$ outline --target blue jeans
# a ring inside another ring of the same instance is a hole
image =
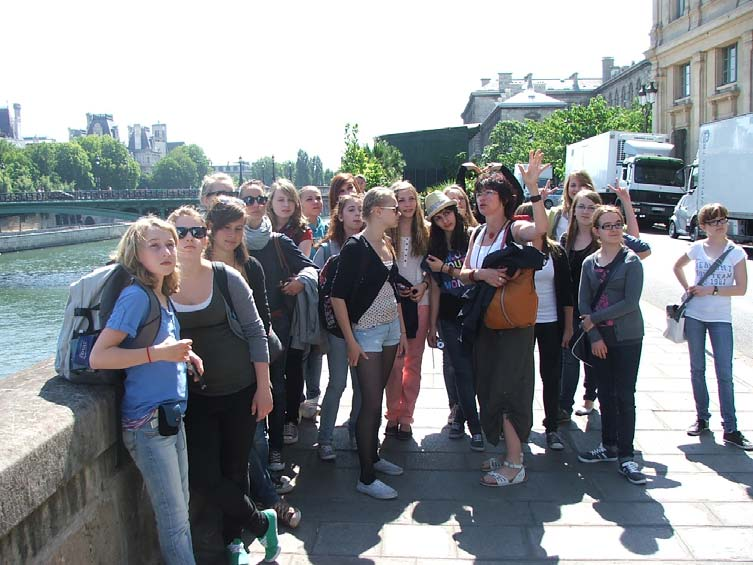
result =
[[[477,407],[471,354],[467,352],[464,346],[460,341],[461,327],[459,323],[452,321],[439,319],[439,329],[444,345],[443,356],[449,356],[454,372],[455,394],[458,400],[459,409],[456,413],[455,422],[462,425],[467,422],[471,434],[481,434],[481,427]]]
[[[329,381],[321,404],[320,423],[318,441],[319,445],[331,445],[341,397],[346,387],[348,369],[347,348],[345,340],[328,332],[329,351],[327,357],[329,372]],[[351,436],[355,437],[355,426],[361,403],[361,397],[355,367],[350,367],[351,379],[353,386],[353,398],[349,423],[349,432]]]
[[[124,443],[141,473],[149,494],[156,519],[162,557],[168,565],[195,564],[188,512],[189,500],[188,463],[185,430],[182,421],[177,435],[169,436],[160,436],[157,426],[158,422],[156,414],[152,419],[136,430],[122,429]]]
[[[267,467],[267,462],[269,458],[269,446],[266,431],[266,427],[264,422],[258,422],[255,429],[255,435],[248,456],[251,498],[255,501],[261,503],[263,507],[270,508],[279,500],[279,496],[276,491]]]
[[[710,338],[717,381],[719,399],[724,431],[728,433],[737,431],[737,424],[734,397],[734,389],[732,363],[733,355],[733,333],[731,323],[723,322],[703,322],[693,318],[685,317],[685,333],[689,351],[691,371],[691,380],[696,407],[697,419],[710,420],[708,389],[705,376],[706,361],[705,354],[706,331]]]
[[[303,359],[303,366],[306,392],[305,393],[306,400],[316,399],[321,395],[320,384],[323,354],[321,348],[317,345],[308,346],[304,352]]]

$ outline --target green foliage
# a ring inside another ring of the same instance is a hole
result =
[[[93,175],[90,161],[87,154],[81,146],[75,143],[61,143],[57,145],[57,156],[56,171],[59,178],[62,183],[69,183],[76,190],[89,190],[95,188],[95,180]]]
[[[50,190],[84,190],[93,188],[94,184],[89,157],[82,147],[75,143],[47,143],[31,144],[22,149],[18,148],[6,141],[0,141],[0,162],[5,167],[0,169],[0,192],[27,192],[39,189]]]
[[[210,162],[202,148],[195,144],[188,144],[190,145],[179,146],[170,153],[171,155],[178,152],[179,154],[184,153],[189,157],[196,167],[196,180],[187,186],[195,187],[200,186],[201,182],[206,175],[209,174],[211,169]]]
[[[294,184],[299,188],[312,184],[311,164],[310,159],[307,153],[301,149],[298,149],[297,158],[295,166],[295,174],[293,178]]]
[[[567,145],[610,130],[631,131],[643,131],[643,115],[639,106],[628,109],[608,105],[604,98],[600,96],[590,100],[587,106],[576,105],[567,109],[557,110],[540,122],[529,120],[524,122],[506,121],[499,122],[492,131],[489,141],[483,152],[482,163],[499,162],[512,169],[516,163],[527,162],[529,149],[541,148],[547,161],[552,163],[554,176],[559,179],[564,178],[566,150]]]
[[[73,141],[82,147],[88,155],[92,173],[97,181],[97,185],[101,190],[110,187],[115,190],[134,189],[138,182],[141,174],[139,165],[132,157],[124,145],[112,137],[91,135],[79,138]]]
[[[152,171],[150,184],[153,188],[162,189],[169,189],[188,188],[198,186],[198,182],[197,167],[187,151],[179,151],[176,149],[156,163]]]
[[[376,186],[386,186],[402,178],[405,165],[405,161],[400,151],[385,141],[379,140],[375,143],[373,149],[366,144],[361,145],[358,138],[358,124],[346,124],[344,140],[345,144],[345,150],[341,158],[340,171],[354,174],[363,174],[366,179],[367,189]]]

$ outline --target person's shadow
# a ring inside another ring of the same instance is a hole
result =
[[[688,461],[705,466],[718,475],[733,483],[744,485],[748,497],[753,499],[753,458],[741,450],[716,443],[713,433],[707,431],[699,437],[699,441],[678,446]]]

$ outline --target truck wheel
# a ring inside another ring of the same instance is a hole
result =
[[[670,221],[669,224],[668,229],[668,233],[669,237],[673,239],[677,239],[679,234],[678,233],[674,221]]]
[[[549,199],[547,199],[544,203],[545,208],[548,210],[552,208],[553,204],[553,202]]]

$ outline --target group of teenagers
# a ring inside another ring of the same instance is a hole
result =
[[[483,461],[480,483],[489,487],[506,487],[526,480],[523,449],[533,426],[534,350],[538,345],[546,443],[550,450],[565,449],[557,427],[570,420],[583,363],[586,393],[576,415],[590,414],[598,397],[602,426],[601,444],[577,457],[584,463],[617,462],[619,471],[634,485],[647,482],[634,458],[635,392],[644,331],[639,302],[643,285],[642,260],[651,253],[639,233],[628,190],[614,186],[621,207],[604,205],[586,171],[573,172],[565,181],[564,205],[547,211],[537,178],[547,167],[539,150],[519,172],[529,193],[528,202],[513,173],[499,164],[475,170],[475,212],[465,189],[465,171],[455,184],[422,198],[407,180],[366,191],[350,173],[335,174],[329,187],[330,221],[322,221],[323,198],[316,186],[297,188],[281,178],[268,189],[261,181],[249,181],[236,188],[228,175],[212,174],[203,181],[200,207],[181,206],[164,221],[150,215],[133,223],[120,241],[115,258],[139,282],[124,289],[90,356],[92,369],[126,369],[122,416],[123,441],[143,476],[155,513],[161,550],[166,563],[194,563],[188,508],[189,488],[207,495],[222,511],[222,536],[230,564],[249,562],[242,535],[245,531],[263,544],[267,562],[279,556],[278,522],[296,528],[302,515],[280,495],[293,488],[283,472],[285,446],[297,442],[300,417],[319,418],[318,455],[325,462],[337,458],[332,438],[349,370],[353,391],[348,430],[361,464],[356,490],[377,499],[397,498],[396,490],[377,477],[402,475],[403,469],[380,455],[379,429],[385,417],[384,436],[410,440],[425,344],[441,350],[449,408],[448,435],[453,439],[469,438],[472,451],[505,441],[504,455]],[[675,265],[676,276],[687,292],[686,326],[697,419],[688,434],[699,435],[709,429],[709,400],[705,377],[705,334],[711,335],[726,442],[748,449],[751,445],[737,429],[732,384],[732,341],[730,296],[745,294],[745,252],[726,240],[726,211],[721,204],[703,208],[700,221],[709,238],[693,244]],[[526,276],[535,292],[521,295],[536,319],[499,330],[489,322],[489,310],[516,285],[525,285]],[[134,349],[127,347],[149,315],[150,292],[161,304],[160,330],[153,346]],[[695,260],[697,284],[713,264],[713,286],[688,284],[682,268]],[[323,396],[319,384],[325,354],[329,377]],[[178,407],[172,427],[165,406]],[[322,309],[319,293],[326,286],[327,302]]]

